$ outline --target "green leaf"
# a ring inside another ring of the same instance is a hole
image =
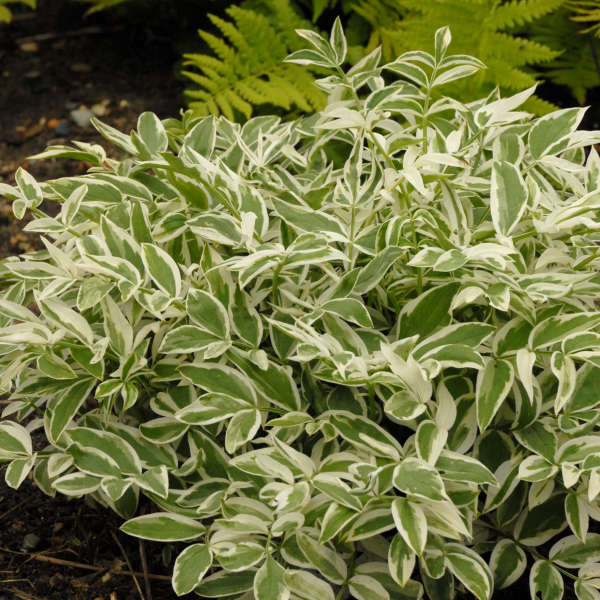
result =
[[[233,416],[237,413],[248,408],[248,404],[226,395],[220,394],[206,394],[199,399],[181,409],[173,415],[175,419],[190,425],[207,425],[219,422]]]
[[[15,174],[15,180],[20,192],[27,202],[29,206],[38,206],[43,200],[43,195],[40,186],[31,174],[21,167],[19,167]]]
[[[589,515],[581,495],[574,493],[568,493],[565,499],[565,512],[567,520],[572,531],[581,541],[585,543],[589,522]]]
[[[266,368],[260,368],[249,359],[249,355],[233,349],[230,354],[232,361],[245,373],[262,396],[267,400],[287,411],[296,411],[300,409],[301,403],[299,392],[290,371],[268,360]]]
[[[177,557],[174,566],[172,578],[172,585],[175,592],[178,596],[187,594],[194,590],[200,583],[212,562],[212,553],[205,544],[194,544],[184,549]]]
[[[91,392],[95,381],[85,379],[74,384],[61,393],[56,395],[49,400],[47,407],[48,424],[46,430],[50,441],[57,441],[63,432],[77,413],[80,408]]]
[[[252,570],[231,573],[226,571],[220,570],[206,578],[195,588],[195,593],[202,598],[221,598],[225,596],[239,595],[247,591],[252,590],[256,571]]]
[[[418,457],[431,465],[435,465],[447,441],[448,433],[446,429],[440,427],[432,421],[422,421],[417,430],[415,440]]]
[[[172,298],[179,297],[181,290],[181,275],[178,267],[174,260],[163,250],[154,245],[147,243],[142,243],[142,249],[144,266],[159,289],[167,294]]]
[[[367,575],[354,575],[348,582],[348,588],[356,600],[390,600],[390,595],[380,582],[376,579]]]
[[[550,561],[542,560],[537,560],[531,568],[529,578],[530,592],[532,600],[561,600],[564,593],[564,584],[563,579],[559,571],[554,567]]]
[[[487,428],[507,396],[513,383],[514,377],[514,372],[511,364],[505,360],[501,360],[487,359],[484,369],[479,372],[477,378],[477,392],[476,396],[477,418],[479,426],[482,431]]]
[[[179,372],[193,383],[209,392],[233,397],[249,404],[256,405],[256,397],[254,391],[247,381],[242,377],[240,373],[233,368],[213,363],[204,362],[185,365],[179,368]]]
[[[191,325],[184,325],[176,328],[171,329],[163,339],[160,347],[159,352],[163,354],[185,354],[205,350],[212,344],[219,343],[221,339],[202,328]]]
[[[166,150],[168,146],[168,141],[167,134],[163,125],[156,115],[151,112],[144,112],[139,116],[137,126],[138,132],[146,148],[152,156]]]
[[[554,544],[550,550],[549,557],[552,561],[560,566],[568,568],[580,568],[596,562],[600,559],[600,534],[593,533],[589,533],[586,538],[585,542],[572,535],[563,538]]]
[[[392,504],[392,513],[396,527],[399,533],[415,554],[421,557],[427,540],[427,521],[424,513],[417,503],[411,502],[405,498],[396,498]]]
[[[484,484],[497,485],[497,481],[492,472],[482,463],[478,460],[469,456],[447,450],[443,450],[434,466],[443,474],[443,478],[448,480],[462,482],[469,482],[479,484]]]
[[[551,155],[558,154],[567,147],[567,136],[573,132],[581,121],[584,115],[586,109],[578,108],[571,108],[555,111],[537,120],[528,135],[529,150],[534,158],[538,159],[545,155]]]
[[[434,287],[426,291],[418,297],[406,303],[402,309],[399,316],[401,337],[409,337],[415,334],[426,336],[440,326],[448,324],[450,320],[449,312],[451,304],[460,284],[453,282]]]
[[[254,580],[254,595],[257,600],[287,600],[290,594],[286,586],[284,576],[285,570],[269,555],[264,563],[256,573]]]
[[[581,312],[581,313],[562,315],[550,317],[537,324],[531,332],[529,336],[529,347],[535,350],[546,347],[561,341],[567,336],[585,330],[590,330],[600,324],[600,314],[591,312]]]
[[[51,483],[52,487],[57,491],[68,496],[74,496],[78,497],[95,492],[100,486],[102,479],[97,477],[77,472],[62,476]]]
[[[140,516],[129,520],[120,527],[122,531],[130,535],[144,539],[167,542],[183,541],[195,539],[202,535],[205,531],[204,526],[196,520],[176,514],[168,512],[159,512]]]
[[[527,559],[524,551],[512,540],[504,538],[495,545],[490,558],[490,568],[493,574],[496,589],[502,589],[508,587],[518,580],[525,571],[527,564]]]
[[[347,43],[339,17],[336,17],[330,35],[330,44],[335,54],[337,64],[340,65],[344,62],[347,51]]]
[[[326,302],[322,307],[326,311],[336,315],[347,321],[351,322],[363,327],[372,327],[373,325],[371,318],[364,304],[353,298],[338,298]]]
[[[395,487],[406,494],[438,502],[442,502],[448,499],[443,482],[437,470],[421,460],[414,458],[406,458],[394,470],[393,482]]]
[[[448,567],[453,574],[480,600],[490,600],[493,590],[493,579],[488,567],[478,554],[472,550],[460,544],[450,543],[445,546],[446,553],[445,554]]]
[[[66,330],[89,347],[93,346],[94,334],[87,320],[81,315],[70,308],[59,300],[48,298],[42,299],[38,298],[38,304],[43,315],[57,326]]]
[[[298,531],[296,538],[299,546],[307,560],[327,579],[337,584],[341,584],[346,580],[347,574],[347,567],[343,558],[338,554],[324,545],[319,543],[310,536]]]
[[[517,225],[522,217],[527,206],[528,196],[528,190],[518,167],[506,161],[493,161],[492,168],[490,202],[491,214],[496,232],[502,236],[509,236]]]
[[[323,600],[334,600],[334,593],[330,585],[324,581],[308,571],[287,569],[284,576],[284,580],[287,587],[294,595],[302,600],[312,600],[316,599]]]
[[[231,420],[227,428],[225,442],[225,448],[228,453],[232,454],[240,447],[250,441],[254,438],[261,424],[261,416],[260,411],[254,409],[239,411]]]
[[[216,337],[224,340],[229,338],[229,318],[225,308],[218,299],[202,290],[191,290],[188,294],[186,304],[186,311],[191,321],[215,335]]]
[[[369,419],[346,411],[336,411],[331,413],[328,419],[329,424],[335,428],[341,436],[354,445],[378,456],[388,457],[398,459],[402,453],[402,449],[396,439],[384,429]]]
[[[8,486],[13,489],[18,489],[31,470],[35,466],[36,457],[35,455],[24,458],[19,458],[12,460],[6,469],[5,474],[5,481]]]
[[[345,241],[346,235],[341,223],[335,218],[322,211],[315,210],[311,210],[290,204],[277,199],[275,203],[275,210],[286,223],[295,229],[302,231],[311,233],[318,232],[325,235],[334,241]]]

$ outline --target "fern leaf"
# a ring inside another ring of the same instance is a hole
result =
[[[288,0],[254,0],[243,7],[231,6],[225,11],[230,20],[209,14],[210,20],[224,37],[220,38],[211,32],[200,31],[199,34],[213,54],[186,54],[183,74],[199,87],[186,90],[186,96],[190,101],[190,108],[201,114],[222,114],[233,120],[237,117],[248,119],[252,115],[253,107],[268,104],[287,110],[294,106],[305,112],[321,107],[326,96],[313,85],[314,77],[305,67],[283,63],[284,58],[303,43],[292,29],[311,26],[299,17]]]
[[[402,52],[417,48],[432,52],[432,40],[437,29],[450,23],[453,36],[453,52],[475,56],[484,62],[489,68],[476,78],[449,87],[446,91],[464,98],[473,97],[474,85],[478,86],[476,93],[480,96],[487,94],[497,85],[511,91],[523,89],[533,84],[535,79],[530,73],[530,67],[552,61],[558,57],[559,52],[538,40],[531,40],[510,30],[516,27],[532,23],[555,11],[564,4],[566,0],[513,0],[506,2],[486,0],[382,0],[361,0],[355,10],[373,26],[370,44],[374,42],[381,44],[385,60],[390,60]]]
[[[566,0],[527,0],[523,1],[515,0],[511,0],[513,1],[504,3],[497,7],[493,16],[493,24],[498,29],[513,28],[517,26],[522,26],[530,22],[540,18],[554,11],[562,6]]]

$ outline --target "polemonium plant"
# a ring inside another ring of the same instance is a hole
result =
[[[480,600],[527,577],[533,598],[558,600],[567,586],[582,600],[599,598],[600,535],[589,531],[600,518],[600,417],[599,252],[600,160],[593,146],[600,134],[577,129],[585,109],[564,109],[536,119],[518,109],[534,89],[504,99],[494,95],[465,104],[443,95],[444,85],[484,68],[474,57],[447,54],[449,29],[436,32],[434,55],[411,51],[382,66],[378,49],[345,72],[346,42],[338,20],[328,40],[311,31],[298,31],[312,47],[295,53],[288,60],[330,70],[317,84],[330,95],[327,108],[317,115],[289,123],[264,115],[241,126],[220,118],[164,120],[145,112],[130,136],[97,121],[96,127],[124,156],[115,161],[98,145],[52,146],[36,158],[70,157],[90,163],[89,174],[39,183],[23,169],[16,174],[16,186],[1,185],[17,216],[34,213],[26,229],[42,233],[45,250],[1,262],[0,385],[11,397],[0,424],[0,456],[7,462],[6,481],[16,489],[31,469],[37,485],[48,494],[89,495],[127,519],[122,529],[131,535],[167,542],[189,542],[174,563],[173,586],[178,595],[194,591],[202,598],[325,600],[451,599],[465,593]],[[61,205],[56,218],[40,210],[43,200]],[[135,517],[141,494],[155,508]]]

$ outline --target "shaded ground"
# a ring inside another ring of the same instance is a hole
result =
[[[83,173],[86,166],[74,161],[30,161],[26,157],[42,151],[49,144],[68,144],[73,139],[101,144],[110,148],[92,128],[79,127],[69,116],[73,109],[94,107],[102,120],[126,132],[134,127],[139,114],[146,110],[155,111],[160,117],[177,116],[181,101],[180,83],[176,81],[171,47],[151,37],[150,33],[139,27],[124,29],[109,13],[88,19],[82,19],[83,8],[65,0],[44,0],[37,12],[19,13],[11,26],[0,25],[0,182],[12,183],[15,170],[22,165],[40,180]],[[27,480],[17,492],[5,486],[3,470],[0,470],[0,600],[120,600],[149,599],[142,575],[137,576],[141,594],[132,576],[115,574],[110,570],[143,571],[138,541],[118,532],[122,519],[97,505],[60,496],[50,500]],[[7,201],[0,199],[0,258],[26,251],[37,244],[35,237],[21,232],[23,223],[15,220]],[[176,597],[166,579],[171,568],[164,565],[161,556],[164,545],[144,543],[148,573],[157,576],[150,579],[153,600],[169,600]]]
[[[108,13],[82,19],[82,6],[63,0],[45,0],[37,12],[20,12],[10,26],[0,25],[0,182],[10,183],[17,168],[22,165],[41,180],[80,173],[85,170],[84,165],[73,161],[28,161],[27,157],[41,151],[50,144],[67,144],[72,140],[100,143],[110,148],[93,129],[80,127],[69,117],[73,109],[94,107],[104,121],[126,132],[134,127],[139,114],[146,110],[155,111],[160,117],[177,116],[181,102],[181,85],[175,78],[173,50],[169,44],[150,37],[150,33],[139,26],[127,28]],[[35,238],[21,232],[21,225],[13,219],[10,207],[0,199],[0,257],[24,252],[33,244]]]

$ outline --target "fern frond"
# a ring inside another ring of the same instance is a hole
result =
[[[567,5],[575,14],[571,16],[571,20],[583,23],[592,23],[592,25],[580,31],[582,33],[594,32],[596,36],[600,37],[600,0],[575,0],[567,3]]]
[[[529,28],[532,39],[548,46],[555,50],[564,50],[560,55],[541,69],[542,76],[558,85],[563,85],[568,87],[576,100],[583,105],[586,101],[587,90],[600,85],[600,78],[593,51],[594,37],[580,35],[579,26],[570,19],[570,3],[562,9],[542,19]]]
[[[523,1],[513,0],[499,5],[494,12],[493,21],[494,26],[499,29],[512,28],[525,25],[525,24],[538,19],[560,8],[565,2],[565,0],[527,0]]]
[[[304,42],[295,34],[294,29],[311,26],[297,14],[288,0],[253,0],[242,7],[230,6],[226,11],[229,20],[213,15],[209,15],[211,22],[222,34],[222,39],[211,32],[199,31],[199,34],[213,54],[184,54],[186,70],[181,73],[199,86],[185,91],[191,109],[200,114],[223,114],[234,121],[236,117],[248,118],[252,115],[253,107],[267,104],[289,111],[294,106],[303,111],[310,112],[321,107],[326,96],[313,85],[314,77],[305,67],[282,62],[289,53],[301,47]]]
[[[394,59],[399,53],[417,48],[432,52],[435,30],[449,24],[453,35],[453,52],[475,56],[487,65],[488,69],[477,77],[447,88],[447,93],[453,93],[463,98],[472,97],[474,92],[481,97],[498,85],[508,91],[520,90],[530,86],[536,81],[529,71],[529,67],[550,62],[557,58],[560,53],[557,49],[549,47],[542,42],[518,35],[511,28],[532,23],[557,10],[566,0],[512,0],[508,2],[493,2],[489,0],[398,0],[361,0],[355,10],[373,26],[373,38],[382,45],[382,51],[386,60]]]

